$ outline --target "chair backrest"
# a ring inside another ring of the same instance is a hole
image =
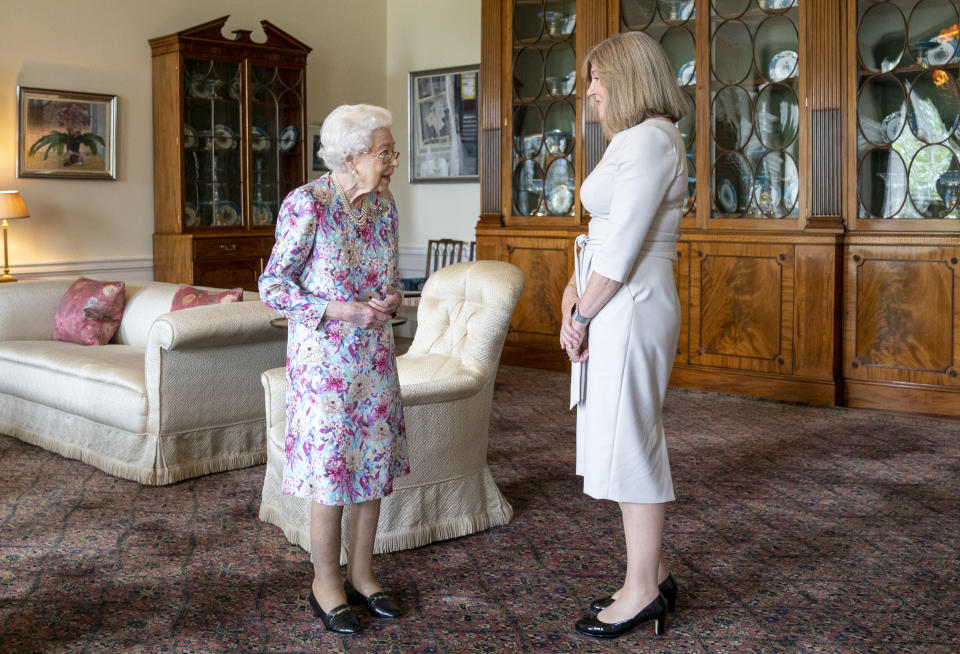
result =
[[[450,265],[436,272],[428,278],[422,292],[417,314],[417,330],[407,354],[440,354],[459,358],[464,367],[479,374],[495,374],[503,343],[508,330],[512,314],[524,286],[523,271],[510,263],[484,260]]]
[[[436,240],[428,240],[425,276],[427,278],[436,271],[449,265],[474,260],[475,241],[468,242],[451,239],[440,239]]]

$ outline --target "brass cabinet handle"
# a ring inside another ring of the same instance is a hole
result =
[[[226,252],[233,252],[237,250],[237,245],[235,244],[220,244],[220,249]]]

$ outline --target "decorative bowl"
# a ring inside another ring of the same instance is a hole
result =
[[[661,14],[664,20],[672,22],[677,21],[686,21],[695,16],[695,0],[660,0],[661,10]]]
[[[567,185],[563,184],[558,184],[548,191],[546,199],[546,205],[549,212],[553,215],[565,215],[569,210],[573,200],[573,193]]]
[[[233,150],[237,145],[237,134],[229,127],[222,124],[216,124],[214,130],[214,142],[216,150]]]
[[[224,201],[219,203],[217,207],[215,224],[221,226],[232,226],[240,223],[240,213],[237,207],[233,202],[228,201]]]
[[[938,45],[926,51],[925,58],[928,64],[932,66],[941,66],[955,61],[957,52],[957,43],[952,40],[940,40]]]
[[[255,202],[253,208],[253,223],[257,225],[270,225],[273,221],[273,213],[267,202]]]
[[[185,203],[184,218],[186,226],[191,227],[199,226],[199,217],[197,209],[192,203]]]
[[[947,170],[940,175],[936,181],[936,189],[947,207],[952,207],[957,200],[958,194],[958,190],[960,190],[960,171],[954,170]]]
[[[901,133],[904,123],[904,115],[901,109],[890,113],[884,118],[881,124],[881,132],[886,142],[893,143]]]
[[[198,147],[199,141],[196,131],[188,124],[184,123],[184,134],[183,145],[184,149],[192,149]]]
[[[533,134],[524,136],[515,136],[515,147],[518,153],[525,157],[533,157],[539,152],[541,145],[542,138],[541,134]]]
[[[252,126],[251,135],[251,145],[254,152],[264,152],[270,148],[270,140],[265,130],[257,126]]]
[[[779,82],[794,76],[797,65],[798,55],[796,51],[790,50],[784,50],[775,54],[771,60],[768,69],[768,75],[771,80],[775,82]]]
[[[722,177],[718,182],[717,189],[717,197],[719,205],[724,212],[730,214],[737,213],[738,205],[738,201],[736,189],[732,181]]]
[[[544,78],[547,86],[548,93],[555,96],[566,95],[565,87],[566,87],[566,77],[558,77],[552,76]]]
[[[570,33],[565,31],[567,17],[564,13],[556,11],[547,11],[539,14],[546,24],[546,29],[548,34],[555,37],[568,35]]]
[[[297,139],[297,128],[293,125],[289,125],[280,131],[278,138],[278,149],[282,152],[289,152],[295,146]]]
[[[549,153],[555,156],[562,156],[568,152],[570,141],[570,134],[564,130],[554,129],[546,132],[544,136],[544,142]]]
[[[680,86],[687,86],[696,82],[695,64],[695,60],[689,60],[680,66],[677,72],[677,81]]]

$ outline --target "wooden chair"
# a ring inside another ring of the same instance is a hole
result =
[[[428,240],[425,274],[427,278],[434,272],[448,265],[474,260],[475,252],[475,241],[467,242],[451,239],[439,239],[437,240]],[[464,258],[465,251],[467,256]]]
[[[431,274],[449,265],[475,260],[475,241],[468,242],[447,238],[428,241],[424,279],[429,278]],[[420,291],[404,291],[405,304],[409,306],[416,306],[420,295]]]

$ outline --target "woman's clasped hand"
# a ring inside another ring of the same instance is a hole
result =
[[[576,362],[581,362],[586,360],[589,355],[589,351],[587,347],[588,340],[587,329],[587,325],[572,320],[569,314],[567,314],[561,326],[560,339],[561,346],[566,352],[571,361]]]
[[[388,285],[382,288],[378,293],[383,297],[373,297],[365,303],[355,301],[353,317],[348,320],[363,329],[374,329],[379,328],[388,323],[403,301],[403,295],[393,287]]]

